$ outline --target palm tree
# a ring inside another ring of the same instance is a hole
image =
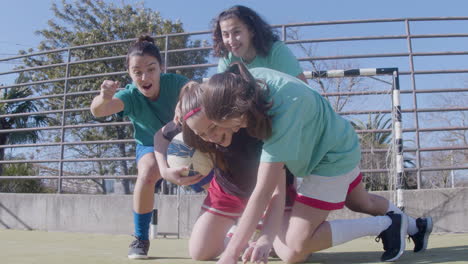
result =
[[[391,166],[390,163],[392,162],[387,152],[374,152],[371,150],[380,149],[391,149],[392,135],[391,131],[383,131],[381,132],[369,132],[360,134],[361,146],[364,149],[370,149],[372,153],[367,153],[363,154],[361,162],[361,167],[367,169],[383,169]],[[385,114],[379,113],[374,115],[369,114],[367,122],[356,120],[351,122],[353,126],[356,130],[391,130],[392,126],[392,119]],[[389,190],[391,185],[387,173],[377,173],[363,178],[367,188],[371,190]],[[403,180],[403,187],[406,189],[413,189],[417,187],[416,180],[416,174],[407,172]],[[414,168],[415,166],[414,159],[410,157],[404,157],[403,164],[405,168]]]
[[[368,119],[366,123],[360,120],[356,120],[351,122],[353,126],[356,130],[382,130],[391,129],[391,119],[384,114],[379,113],[374,115],[369,114]],[[374,147],[374,148],[383,147],[387,147],[391,142],[392,136],[391,132],[371,132],[369,133],[361,134],[361,144],[363,148]]]
[[[20,87],[16,87],[8,89],[4,89],[0,95],[0,115],[4,115],[24,113],[37,112],[37,108],[33,100],[27,100],[8,102],[1,102],[16,99],[26,98],[32,95],[32,90],[25,86]],[[27,128],[38,127],[46,125],[46,121],[47,117],[41,116],[30,115],[28,116],[20,116],[0,117],[0,131],[18,128]],[[21,131],[19,132],[12,132],[0,133],[0,145],[29,143],[35,143],[39,137],[39,131]],[[20,76],[16,79],[15,83],[24,83],[28,79],[24,74],[20,74]],[[0,160],[4,160],[5,156],[5,148],[0,148]],[[0,163],[0,175],[2,175],[2,167]]]
[[[386,152],[373,152],[373,150],[382,149],[389,149],[392,139],[392,135],[390,131],[385,131],[381,132],[368,132],[360,134],[360,141],[362,149],[367,149],[372,151],[369,153],[363,153],[361,163],[361,167],[364,169],[382,169],[388,167],[388,163],[389,163]],[[356,130],[384,130],[391,129],[392,124],[391,119],[387,115],[380,113],[374,115],[369,114],[367,122],[356,120],[351,122],[353,126]],[[388,173],[374,173],[365,175],[363,179],[366,185],[366,188],[372,190],[388,190],[389,188]]]
[[[26,180],[22,179],[16,180],[4,180],[0,181],[0,192],[23,193],[37,193],[47,191],[45,187],[41,185],[41,181],[36,179],[30,179]],[[9,164],[3,168],[3,172],[4,176],[27,175],[37,175],[38,170],[34,168],[33,164],[29,163],[16,163],[14,164]],[[15,158],[20,158],[24,159],[23,155]]]

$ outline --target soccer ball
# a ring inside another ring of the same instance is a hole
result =
[[[187,167],[190,169],[184,172],[183,176],[193,176],[199,174],[206,176],[210,173],[214,166],[211,158],[209,154],[200,151],[189,146],[184,143],[182,133],[178,133],[172,140],[168,147],[167,154],[167,160],[169,167],[174,168],[178,168]]]

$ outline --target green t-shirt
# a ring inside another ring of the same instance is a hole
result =
[[[129,117],[134,127],[134,138],[138,144],[149,146],[153,146],[153,138],[155,133],[166,124],[172,120],[174,116],[175,107],[177,103],[181,88],[187,83],[188,79],[181,75],[168,73],[170,74],[161,74],[160,79],[160,89],[159,98],[155,101],[150,100],[142,94],[134,84],[127,84],[124,90],[117,92],[114,96],[124,102],[124,110],[120,113]]]
[[[300,80],[280,72],[265,68],[255,68],[250,70],[254,78],[264,80],[269,88],[269,97],[273,102],[273,106],[269,112],[272,116],[273,129],[271,137],[264,141],[261,157],[261,162],[283,162],[295,176],[302,177],[312,174],[324,176],[336,176],[349,172],[357,166],[361,158],[358,136],[349,122],[334,111],[328,101],[317,92]]]
[[[277,41],[273,43],[268,55],[265,57],[257,55],[253,61],[249,64],[245,64],[249,69],[259,67],[270,68],[278,71],[283,72],[295,77],[302,73],[302,69],[297,59],[288,47],[281,41]],[[218,65],[218,73],[224,72],[231,63],[237,61],[242,61],[241,58],[234,56],[230,52],[226,58],[220,58]]]

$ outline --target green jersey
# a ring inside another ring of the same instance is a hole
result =
[[[261,162],[283,162],[295,176],[302,177],[312,174],[324,176],[336,176],[349,172],[357,166],[361,159],[361,155],[358,137],[350,123],[335,112],[327,100],[306,84],[300,80],[284,73],[265,68],[255,68],[250,70],[254,77],[265,81],[269,89],[269,97],[273,102],[273,106],[268,113],[272,115],[272,123],[273,127],[272,136],[264,141],[261,157]]]
[[[158,99],[154,101],[150,100],[142,94],[134,84],[128,84],[125,89],[120,91],[115,94],[115,97],[123,101],[124,105],[124,110],[120,113],[129,117],[134,127],[134,137],[137,143],[142,145],[149,146],[153,146],[153,138],[155,133],[166,124],[172,120],[174,116],[175,110],[181,88],[187,83],[188,79],[182,75],[174,74],[161,74],[160,81],[160,90]]]

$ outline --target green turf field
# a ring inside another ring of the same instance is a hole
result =
[[[216,263],[212,261],[202,262],[193,261],[189,258],[186,239],[163,238],[151,241],[151,248],[149,253],[150,259],[146,260],[130,260],[126,258],[128,244],[131,242],[132,236],[55,232],[8,230],[0,229],[0,264],[82,264],[86,263],[109,264],[131,263],[135,264],[155,263],[174,264],[197,263]],[[412,252],[413,243],[408,243],[406,252],[396,263],[468,263],[468,234],[433,234],[430,239],[428,251],[416,254]],[[319,253],[313,254],[307,263],[377,263],[382,252],[382,244],[375,242],[373,237],[365,237]],[[283,263],[277,259],[270,259],[271,263]]]

